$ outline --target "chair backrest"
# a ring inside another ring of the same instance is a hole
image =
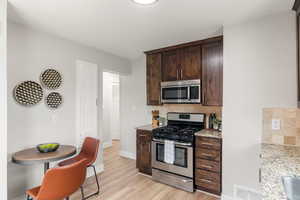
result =
[[[97,158],[98,152],[100,141],[98,139],[90,137],[86,137],[83,144],[80,154],[80,156],[86,159],[87,159],[87,165],[91,165],[95,162]]]
[[[38,200],[60,200],[65,198],[69,196],[78,190],[83,183],[86,177],[86,158],[73,164],[62,167],[54,168],[47,171],[43,179],[43,181],[37,197]]]

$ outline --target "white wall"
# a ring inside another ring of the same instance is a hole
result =
[[[75,119],[75,81],[76,60],[85,60],[99,65],[99,105],[102,103],[102,70],[114,71],[123,74],[129,74],[131,70],[129,61],[125,59],[97,50],[79,45],[75,43],[54,37],[43,33],[37,32],[17,24],[9,23],[8,26],[8,105],[8,154],[44,142],[55,141],[64,144],[76,144]],[[24,107],[17,104],[14,100],[12,94],[13,88],[22,81],[27,80],[39,81],[40,74],[45,68],[50,66],[56,68],[63,76],[63,83],[60,90],[64,98],[64,102],[60,109],[54,111],[50,111],[43,102],[30,108]],[[13,164],[9,162],[8,171],[8,175],[9,199],[24,193],[25,190],[40,183],[43,169],[41,165],[31,166],[22,166]],[[99,134],[102,126],[102,108],[99,106]]]
[[[7,52],[6,48],[7,42],[7,0],[0,0],[0,130],[1,134],[0,139],[0,192],[0,199],[7,200],[7,98],[6,100],[7,92]]]
[[[267,107],[296,107],[296,73],[296,29],[295,14],[291,12],[263,18],[234,26],[224,27],[224,93],[223,100],[224,104],[223,109],[223,195],[232,196],[233,192],[233,186],[236,184],[259,190],[258,175],[260,164],[259,153],[260,155],[260,140],[262,132],[262,108]]]
[[[151,123],[151,107],[146,105],[146,61],[145,56],[143,56],[132,63],[132,74],[125,76],[120,76],[120,80],[121,98],[120,107],[121,129],[121,155],[127,156],[135,159],[136,147],[136,132],[135,128],[139,126],[146,125]]]

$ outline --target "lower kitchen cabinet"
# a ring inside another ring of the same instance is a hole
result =
[[[222,139],[218,138],[212,138],[200,136],[196,136],[195,155],[195,183],[196,189],[202,190],[208,192],[218,195],[220,195],[222,190]]]
[[[138,129],[136,133],[137,134],[136,141],[136,167],[138,168],[139,172],[149,175],[152,175],[151,156],[151,148],[152,132],[150,131],[142,130]]]

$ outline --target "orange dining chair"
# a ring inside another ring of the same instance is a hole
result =
[[[81,186],[82,192],[82,199],[87,199],[95,195],[98,195],[100,190],[99,182],[98,179],[96,171],[95,166],[93,165],[97,158],[100,141],[97,139],[90,137],[86,137],[83,144],[82,148],[80,152],[77,156],[74,157],[61,162],[57,165],[62,166],[64,166],[69,165],[82,159],[86,159],[87,160],[86,165],[87,169],[88,167],[92,167],[94,172],[95,177],[97,186],[97,191],[94,193],[86,197],[84,195],[83,189]]]
[[[47,171],[43,179],[41,186],[37,187],[31,189],[26,191],[27,196],[27,200],[60,200],[64,199],[69,200],[69,196],[77,191],[83,184],[86,177],[86,161],[87,160],[83,159],[75,163],[64,167],[53,168]]]

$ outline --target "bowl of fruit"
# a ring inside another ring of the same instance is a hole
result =
[[[59,148],[59,144],[57,143],[44,143],[46,144],[41,144],[37,145],[37,148],[40,153],[45,153],[54,152]]]

